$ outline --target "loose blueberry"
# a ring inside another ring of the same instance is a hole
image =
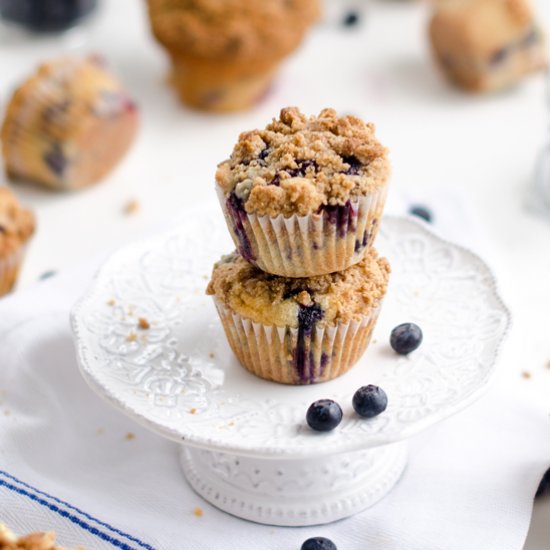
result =
[[[335,401],[328,399],[323,399],[313,402],[308,409],[306,416],[306,420],[308,424],[313,430],[320,431],[329,431],[334,429],[340,424],[343,414],[341,407]]]
[[[543,495],[550,491],[550,469],[548,470],[547,470],[541,481],[537,490],[535,498],[539,498]]]
[[[330,540],[326,538],[322,537],[315,537],[306,540],[301,546],[301,550],[337,550],[337,546]]]
[[[409,208],[409,213],[422,219],[431,224],[433,218],[432,213],[427,207],[420,205],[416,205]]]
[[[56,271],[52,270],[50,270],[41,274],[39,277],[40,280],[45,280],[50,278],[56,275]]]
[[[368,385],[358,389],[354,395],[352,401],[353,409],[361,416],[367,418],[372,418],[380,414],[386,410],[388,401],[386,393],[380,387],[373,385]]]
[[[349,11],[345,16],[343,20],[343,22],[344,26],[348,27],[352,27],[358,24],[360,20],[359,14],[358,13],[354,11]]]
[[[423,335],[419,326],[413,323],[405,323],[395,327],[392,331],[390,341],[391,346],[398,354],[405,355],[417,349],[420,345],[423,339]]]

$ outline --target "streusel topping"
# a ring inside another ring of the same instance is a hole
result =
[[[244,317],[267,325],[298,327],[298,310],[316,305],[322,307],[322,320],[318,321],[321,326],[331,326],[338,322],[346,322],[360,319],[372,308],[377,306],[386,293],[390,269],[388,261],[380,257],[374,249],[370,249],[362,261],[343,271],[331,274],[306,278],[289,278],[268,274],[251,265],[235,253],[226,256],[214,266],[211,280],[207,288],[207,294],[214,295],[220,301]]]
[[[231,61],[255,59],[268,59],[277,58],[285,55],[297,47],[305,31],[319,16],[319,0],[167,0],[148,0],[149,11],[153,32],[159,41],[176,53],[206,58],[226,58]]]
[[[353,116],[339,117],[334,109],[325,109],[317,116],[307,117],[294,106],[281,110],[279,119],[275,119],[263,130],[242,132],[230,158],[219,165],[216,175],[216,181],[226,194],[235,193],[247,212],[275,217],[280,214],[288,217],[294,214],[304,215],[318,212],[325,205],[343,205],[348,201],[369,193],[386,185],[390,171],[387,149],[375,138],[375,126]]]
[[[45,533],[34,533],[24,536],[18,537],[9,529],[4,525],[0,523],[0,550],[65,550],[56,544],[56,538],[55,534],[51,532]],[[83,550],[81,547],[79,550]]]
[[[34,232],[35,228],[35,219],[32,212],[22,207],[11,190],[6,187],[0,187],[0,254],[12,251],[28,240]]]

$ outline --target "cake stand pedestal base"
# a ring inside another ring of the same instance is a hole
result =
[[[367,450],[325,457],[287,460],[279,457],[267,458],[252,458],[202,450],[182,446],[181,461],[186,478],[194,490],[207,501],[222,510],[238,517],[258,523],[281,526],[305,526],[329,523],[355,514],[373,505],[388,493],[398,480],[404,469],[407,455],[405,443],[397,443]]]

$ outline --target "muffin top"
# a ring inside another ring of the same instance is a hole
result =
[[[149,12],[152,29],[157,40],[175,53],[203,58],[225,59],[232,60],[269,59],[278,58],[285,55],[297,47],[306,29],[317,19],[320,10],[318,0],[148,0]]]
[[[6,187],[0,187],[0,255],[16,250],[19,246],[27,241],[33,235],[35,228],[35,219],[33,213],[29,210],[22,208],[13,193]]]
[[[253,321],[272,326],[289,326],[295,328],[299,327],[299,319],[309,312],[315,313],[316,321],[322,326],[332,326],[339,322],[345,322],[361,319],[371,308],[376,307],[386,292],[390,270],[389,264],[385,258],[380,258],[375,250],[371,248],[362,261],[341,272],[306,278],[289,278],[268,274],[251,265],[236,253],[225,256],[214,267],[211,280],[207,288],[207,294],[213,295],[221,302],[237,313]]]
[[[333,109],[324,109],[318,116],[306,117],[295,107],[281,109],[280,118],[275,119],[263,130],[256,130],[242,133],[229,159],[219,164],[216,176],[217,183],[226,194],[234,193],[248,213],[274,217],[280,214],[286,217],[296,214],[305,215],[319,212],[326,205],[337,206],[376,190],[386,185],[390,171],[390,167],[386,148],[379,143],[375,136],[375,126],[352,116],[339,117]]]
[[[433,33],[434,26],[440,26],[441,38],[459,43],[462,51],[474,55],[491,58],[493,55],[498,62],[503,47],[529,45],[537,36],[539,31],[534,27],[534,14],[529,0],[447,0],[438,4],[431,25]]]
[[[20,132],[31,127],[37,132],[48,135],[52,139],[62,140],[73,136],[76,128],[85,128],[84,116],[89,115],[107,119],[136,108],[118,79],[106,69],[104,61],[100,57],[94,56],[83,58],[64,56],[41,64],[37,69],[15,92],[9,104],[2,130],[2,137],[5,147]]]

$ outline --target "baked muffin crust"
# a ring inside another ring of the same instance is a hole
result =
[[[217,0],[148,0],[149,12],[153,32],[159,42],[174,52],[205,58],[225,58],[232,61],[265,58],[277,58],[285,55],[297,47],[305,31],[319,15],[319,7],[318,0],[225,0],[221,2]]]
[[[41,533],[34,533],[19,537],[18,537],[9,529],[4,525],[0,524],[0,550],[67,550],[56,544],[56,537],[53,532]],[[81,547],[76,550],[83,550]]]
[[[35,228],[35,218],[32,212],[22,207],[11,190],[6,187],[0,187],[0,256],[11,253],[27,241],[33,235]]]
[[[226,306],[244,317],[269,326],[288,326],[296,328],[304,322],[304,316],[314,317],[313,322],[323,326],[332,326],[339,322],[347,322],[360,319],[371,309],[378,306],[387,289],[390,267],[386,259],[379,257],[376,251],[371,248],[362,261],[343,271],[331,274],[305,278],[289,278],[268,274],[251,265],[236,253],[224,257],[214,267],[211,280],[207,288],[207,294],[213,295]]]
[[[255,130],[241,134],[230,158],[219,165],[215,179],[226,195],[232,194],[240,202],[247,213],[274,217],[280,214],[286,217],[296,214],[301,216],[319,212],[323,206],[343,206],[349,201],[385,186],[389,176],[390,168],[387,151],[375,137],[375,126],[353,116],[339,117],[334,109],[324,109],[318,116],[306,117],[297,107],[289,107],[281,110],[279,119],[275,119],[263,130]]]

